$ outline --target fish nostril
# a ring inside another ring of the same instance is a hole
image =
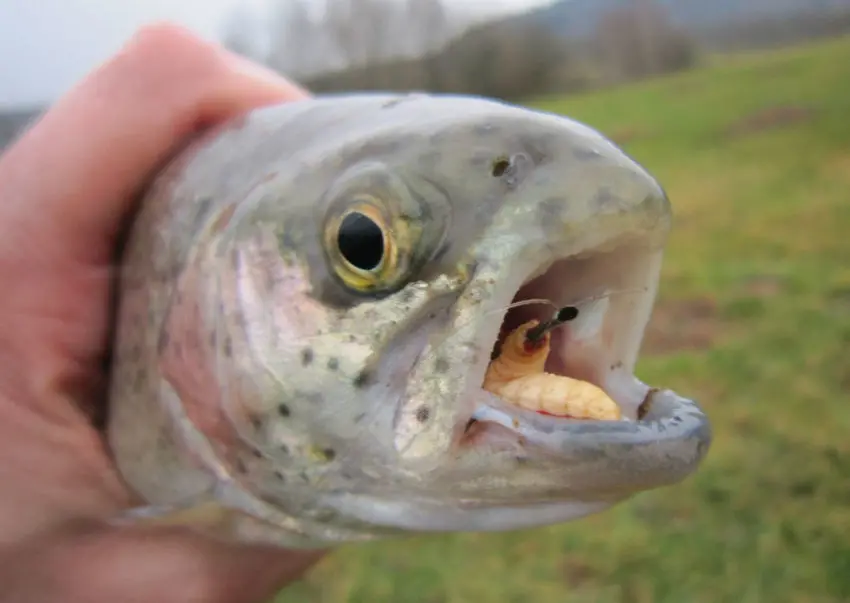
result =
[[[511,166],[511,162],[509,158],[505,157],[499,157],[493,161],[492,166],[491,173],[493,177],[501,177],[509,170]]]
[[[508,156],[499,156],[491,163],[491,176],[501,179],[508,189],[513,189],[517,187],[523,179],[527,176],[534,164],[530,156],[523,152],[519,152]]]

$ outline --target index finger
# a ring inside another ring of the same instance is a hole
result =
[[[8,245],[11,237],[31,245],[39,242],[41,254],[52,250],[59,256],[87,262],[108,261],[122,217],[129,210],[133,195],[153,172],[194,130],[258,106],[307,97],[306,92],[283,79],[215,45],[204,42],[178,27],[167,24],[144,27],[121,51],[56,103],[0,160],[0,191],[5,202],[0,206],[0,222]]]

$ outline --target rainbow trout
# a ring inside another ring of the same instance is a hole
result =
[[[124,254],[110,400],[109,441],[121,474],[143,502],[119,521],[183,524],[231,540],[307,548],[416,532],[509,530],[563,522],[599,512],[639,492],[677,483],[695,472],[710,446],[711,428],[698,404],[669,390],[648,386],[634,376],[635,363],[655,298],[672,213],[664,190],[649,173],[598,132],[570,119],[484,99],[453,96],[366,94],[322,97],[258,110],[202,136],[154,178],[131,229]],[[619,407],[616,420],[553,416],[499,397],[482,387],[487,369],[506,332],[530,320],[546,321],[557,308],[569,308],[568,319],[552,330],[546,372],[594,384]]]

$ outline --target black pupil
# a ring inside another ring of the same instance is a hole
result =
[[[358,212],[351,212],[343,218],[338,231],[338,245],[340,253],[353,266],[362,270],[372,270],[380,264],[384,254],[384,243],[383,234],[379,226],[367,216]]]
[[[556,319],[557,317],[558,322],[567,322],[573,320],[577,317],[579,313],[577,308],[569,306],[560,309],[557,314]]]

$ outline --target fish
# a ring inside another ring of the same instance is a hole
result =
[[[634,371],[656,297],[673,211],[664,187],[640,164],[598,130],[566,116],[483,97],[421,93],[353,93],[322,96],[255,109],[201,134],[163,167],[144,190],[121,254],[109,395],[108,442],[116,467],[138,503],[114,519],[116,525],[175,524],[220,539],[306,549],[418,534],[520,530],[572,521],[603,511],[644,491],[676,485],[696,472],[711,446],[712,425],[698,401],[668,389],[643,383]],[[550,330],[544,371],[595,385],[620,407],[616,420],[552,416],[505,400],[482,387],[486,372],[506,334],[523,324],[550,319],[555,308],[568,308],[571,320]]]

